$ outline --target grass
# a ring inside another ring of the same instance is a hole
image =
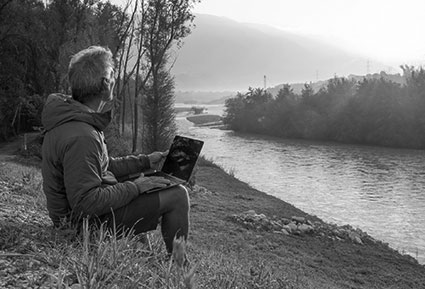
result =
[[[304,288],[425,288],[425,271],[424,267],[378,242],[361,245],[330,240],[327,236],[283,236],[271,232],[248,229],[231,220],[230,215],[251,209],[278,218],[294,216],[304,216],[315,221],[320,220],[301,211],[291,205],[264,194],[235,179],[209,160],[201,159],[196,177],[197,186],[191,191],[191,234],[187,243],[175,239],[176,254],[168,259],[159,231],[149,232],[145,237],[129,234],[119,239],[115,232],[102,229],[90,230],[86,224],[79,236],[72,230],[57,230],[53,228],[47,214],[41,176],[37,163],[17,159],[0,161],[0,274],[0,288],[94,288]],[[187,255],[191,263],[185,267],[183,258]]]
[[[0,199],[2,206],[0,213],[0,288],[29,288],[34,287],[57,288],[67,288],[74,284],[79,284],[80,288],[194,288],[194,267],[185,268],[180,260],[186,249],[183,241],[175,240],[176,250],[179,254],[168,259],[159,232],[147,233],[147,242],[142,242],[141,237],[130,234],[118,238],[116,233],[105,229],[90,230],[85,222],[82,232],[78,237],[75,230],[58,230],[53,228],[47,216],[44,194],[42,192],[42,179],[39,169],[12,162],[2,162],[0,168]]]
[[[232,167],[228,169],[227,169],[220,165],[215,163],[213,159],[202,156],[198,159],[198,163],[197,164],[202,167],[207,167],[216,168],[220,169],[227,174],[232,177],[236,177],[235,176],[236,169]]]
[[[93,288],[295,288],[284,278],[277,276],[275,270],[263,262],[259,262],[246,271],[245,265],[233,257],[226,254],[227,249],[217,244],[209,243],[217,248],[206,250],[197,244],[187,244],[175,239],[175,252],[181,252],[168,260],[159,231],[147,233],[148,242],[143,242],[143,238],[130,234],[118,239],[116,233],[101,228],[90,231],[86,223],[78,237],[75,230],[58,230],[53,228],[47,216],[44,194],[42,192],[42,179],[39,168],[24,163],[21,158],[21,162],[2,162],[0,168],[0,200],[3,205],[0,216],[0,277],[0,288],[29,288],[33,287],[58,288]],[[191,267],[185,268],[181,259],[183,254],[188,254],[192,260]],[[219,168],[210,161],[204,160],[202,165]]]
[[[47,216],[45,198],[42,192],[42,178],[39,168],[20,162],[2,162],[0,168],[0,198],[2,205],[0,217],[0,277],[0,287],[19,288],[41,287],[50,288],[68,288],[74,284],[78,284],[77,288],[241,288],[246,284],[256,284],[262,288],[281,288],[282,281],[274,278],[270,270],[260,266],[257,273],[252,275],[234,274],[238,271],[244,271],[243,266],[233,259],[218,251],[204,251],[178,240],[174,241],[176,253],[168,260],[159,231],[147,233],[148,242],[142,240],[140,236],[129,234],[119,239],[115,232],[108,231],[101,227],[97,230],[90,230],[85,222],[82,232],[78,237],[75,230],[58,230],[53,228]],[[187,252],[195,258],[189,268],[183,266],[182,256]],[[213,163],[208,165],[214,167]]]

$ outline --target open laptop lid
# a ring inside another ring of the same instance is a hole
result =
[[[169,152],[165,160],[161,170],[164,173],[171,175],[188,182],[190,178],[204,143],[203,141],[187,137],[176,135],[170,147]]]

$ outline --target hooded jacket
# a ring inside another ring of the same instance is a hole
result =
[[[43,189],[47,199],[47,207],[50,217],[55,225],[61,225],[61,218],[68,218],[72,216],[73,221],[82,216],[100,216],[126,205],[139,195],[139,191],[135,183],[128,181],[119,184],[117,178],[127,176],[147,169],[151,166],[148,157],[144,155],[123,157],[124,158],[109,158],[103,132],[111,120],[110,113],[96,113],[88,107],[63,94],[53,94],[48,97],[42,113],[42,123],[46,131],[42,147],[42,163]]]

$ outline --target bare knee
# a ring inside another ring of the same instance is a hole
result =
[[[174,198],[175,196],[175,200],[176,206],[177,206],[181,208],[188,209],[190,205],[189,204],[189,197],[187,189],[183,186],[180,185],[180,186],[175,187],[175,191],[173,194]]]
[[[189,203],[189,198],[187,189],[183,186],[177,186],[172,188],[159,192],[160,202],[160,211],[162,214],[168,212],[176,210],[188,211],[190,206]]]

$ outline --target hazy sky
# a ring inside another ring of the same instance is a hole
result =
[[[194,12],[227,17],[242,22],[246,22],[266,24],[287,30],[315,35],[325,40],[330,40],[335,44],[384,62],[396,65],[404,64],[425,65],[425,0],[419,0],[203,0],[195,6]]]
[[[350,50],[387,64],[398,66],[402,64],[425,65],[425,0],[203,0],[195,6],[194,12],[222,16],[241,22],[257,23],[269,25],[285,30],[313,35]],[[110,0],[114,3],[124,3],[128,0]]]

